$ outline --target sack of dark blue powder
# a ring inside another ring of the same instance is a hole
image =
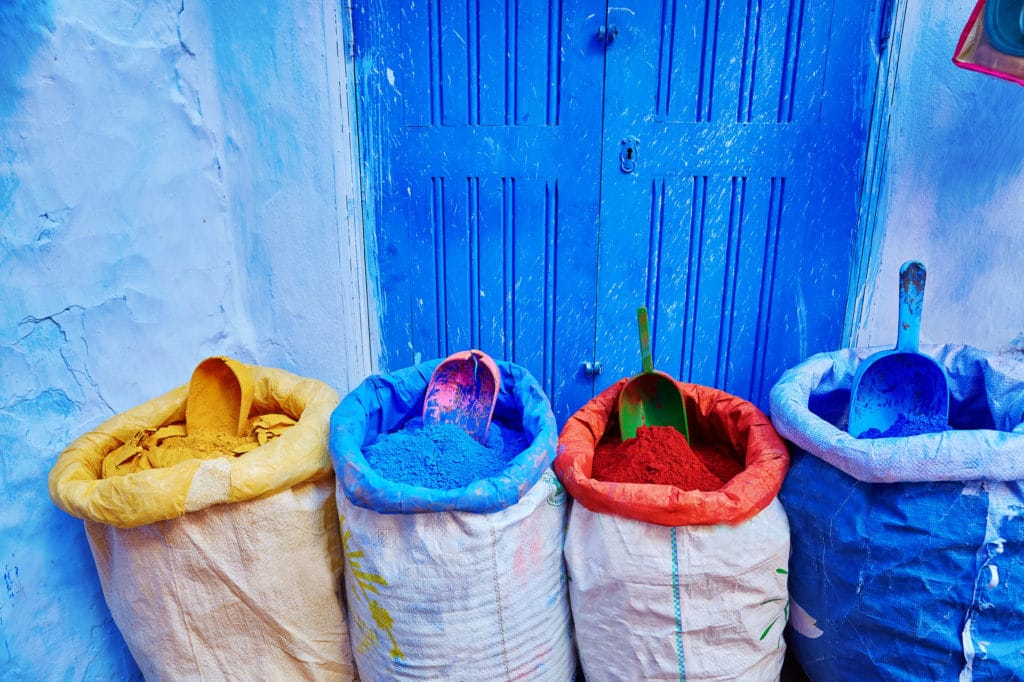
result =
[[[455,425],[422,424],[423,399],[437,360],[387,374],[371,376],[343,399],[331,418],[330,448],[337,475],[337,494],[345,568],[345,585],[354,656],[361,679],[571,680],[575,666],[562,548],[566,515],[566,495],[551,470],[558,431],[548,398],[526,368],[499,361],[501,388],[486,441],[481,444]]]
[[[815,355],[785,373],[770,393],[770,415],[777,432],[790,444],[792,464],[779,496],[789,518],[791,535],[789,649],[811,679],[818,681],[879,679],[907,682],[923,680],[1024,679],[1021,628],[1024,618],[1024,486],[1024,357],[1019,353],[998,354],[963,345],[922,346],[944,368],[950,382],[949,424],[871,438],[854,438],[846,432],[851,386],[858,367],[875,349],[852,349]]]

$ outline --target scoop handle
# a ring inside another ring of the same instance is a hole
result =
[[[919,345],[920,328],[926,277],[926,271],[924,265],[917,261],[908,261],[902,265],[900,273],[899,320],[896,351],[917,352]]]
[[[640,344],[642,364],[642,369],[644,373],[649,373],[653,372],[653,362],[649,338],[648,319],[647,309],[644,307],[639,307],[637,312],[640,340]]]

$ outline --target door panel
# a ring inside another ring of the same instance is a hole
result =
[[[856,196],[866,131],[859,107],[870,60],[867,32],[849,33],[852,24],[866,29],[870,10],[843,6],[844,19],[833,18],[833,3],[771,2],[764,0],[650,3],[634,0],[609,9],[608,20],[618,30],[606,56],[605,137],[602,190],[596,356],[607,369],[597,388],[640,370],[635,310],[641,303],[650,309],[654,366],[687,381],[718,387],[766,406],[767,392],[782,371],[813,352],[837,348],[841,335],[856,218]],[[619,163],[623,139],[637,139],[634,170],[626,174]]]
[[[525,366],[541,383],[559,415],[567,415],[592,395],[593,380],[578,371],[581,360],[593,358],[600,163],[602,49],[592,38],[604,19],[603,5],[587,2],[558,4],[540,0],[505,3],[460,2],[357,2],[353,14],[356,50],[357,96],[364,174],[364,215],[377,255],[375,276],[383,350],[381,365],[384,372],[471,347]]]

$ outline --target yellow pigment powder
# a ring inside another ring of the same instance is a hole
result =
[[[102,478],[125,475],[149,469],[166,468],[191,459],[210,459],[218,457],[238,457],[265,444],[282,433],[297,422],[284,414],[265,414],[250,419],[246,436],[235,436],[228,433],[203,432],[188,434],[184,422],[175,423],[156,429],[146,429],[138,432],[104,458],[102,468]]]

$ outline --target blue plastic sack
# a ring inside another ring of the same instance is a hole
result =
[[[330,450],[340,487],[353,504],[382,513],[415,513],[445,511],[462,511],[486,513],[502,510],[518,502],[542,476],[554,459],[558,430],[549,401],[538,383],[524,367],[497,360],[501,376],[501,386],[493,417],[508,426],[522,429],[532,443],[498,475],[478,480],[462,488],[441,490],[393,482],[382,477],[368,463],[360,450],[382,434],[398,430],[410,419],[422,415],[424,395],[433,371],[440,363],[438,359],[384,375],[371,375],[344,398],[331,416]]]
[[[857,365],[877,349],[851,349],[814,356],[785,373],[770,393],[770,414],[777,432],[793,446],[793,463],[780,495],[791,525],[789,646],[808,675],[815,680],[1024,680],[1024,487],[1024,361],[1017,354],[994,354],[963,345],[921,347],[944,367],[950,379],[950,424],[955,430],[909,437],[858,440],[845,433],[850,391]]]

